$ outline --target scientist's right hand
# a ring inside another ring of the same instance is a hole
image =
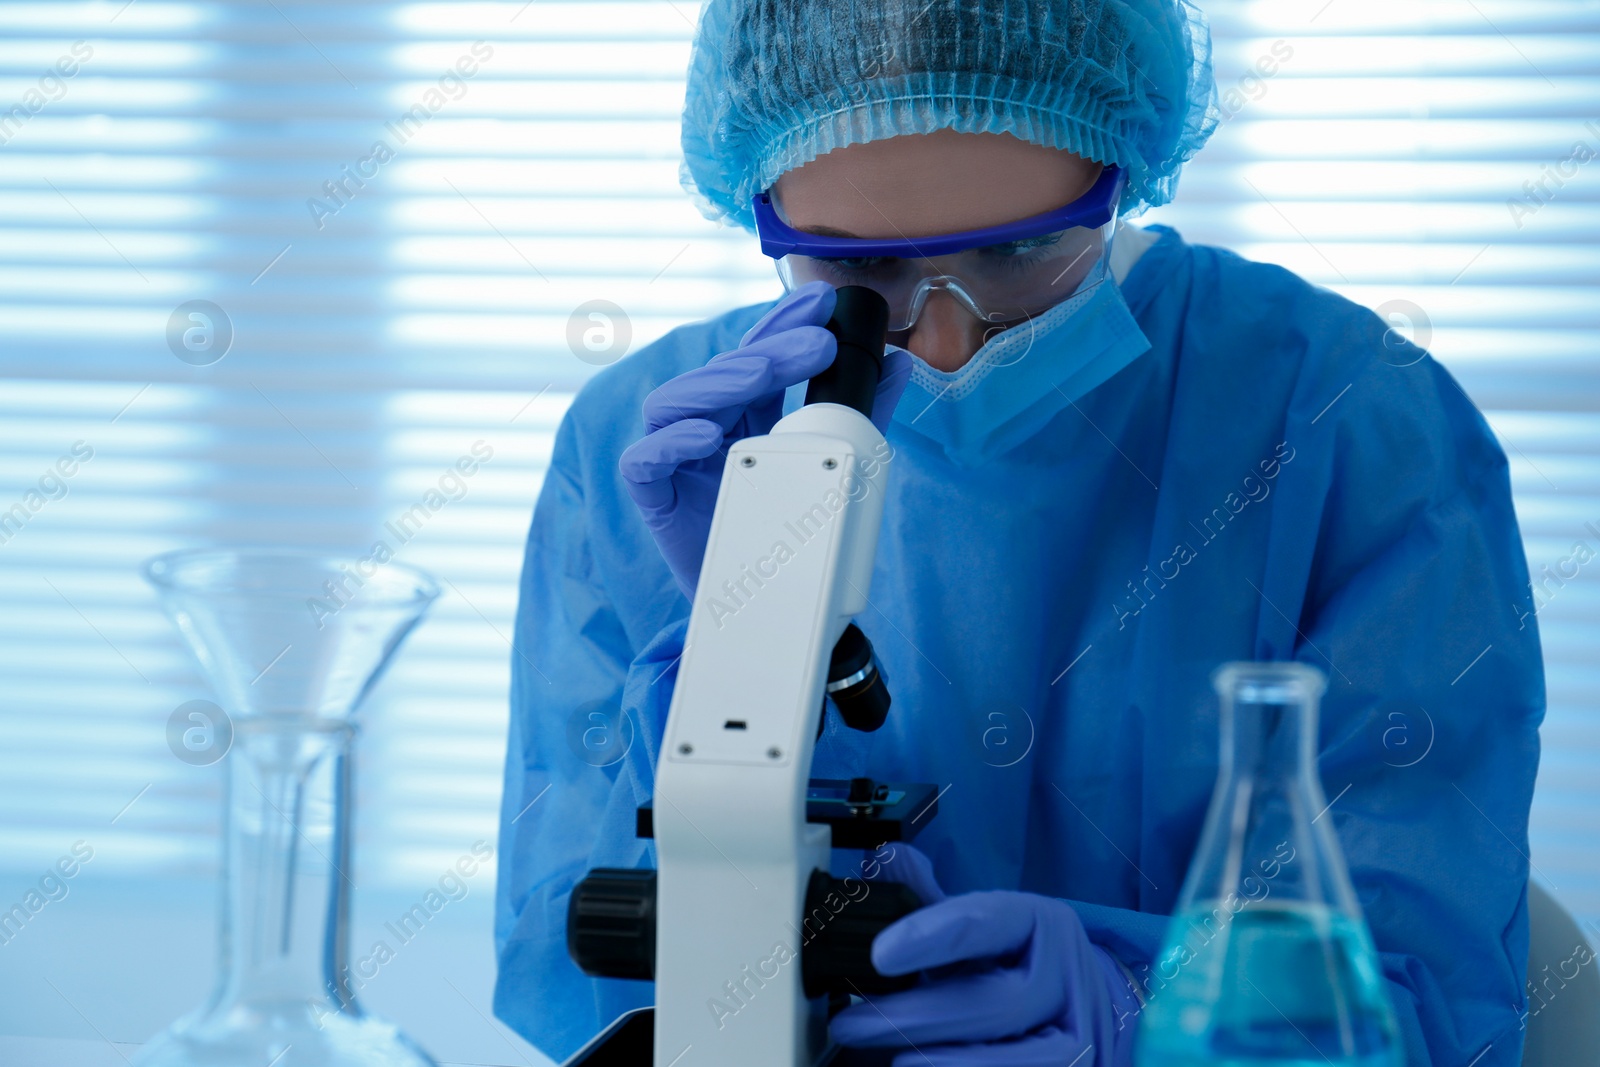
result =
[[[727,448],[743,438],[768,434],[781,417],[785,390],[816,375],[830,365],[838,352],[835,338],[825,327],[834,311],[837,291],[819,280],[791,292],[745,335],[739,348],[713,357],[707,364],[679,375],[651,392],[642,406],[647,435],[624,452],[618,465],[625,484],[685,596],[692,599],[703,560]],[[911,367],[909,353],[892,347],[885,352],[885,368],[876,397],[872,420],[882,433],[908,381]]]
[[[1137,1019],[1141,1003],[1111,951],[1092,943],[1074,907],[1066,901],[1026,892],[978,891],[948,897],[936,881],[931,860],[912,846],[901,842],[887,858],[875,853],[862,863],[863,876],[907,884],[925,904],[875,935],[871,950],[871,962],[882,976],[919,974],[918,984],[909,990],[867,998],[835,1015],[829,1024],[833,1038],[845,1046],[893,1049],[893,1067],[1126,1067],[1132,1058],[1132,1021]]]

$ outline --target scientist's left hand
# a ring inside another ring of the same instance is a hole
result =
[[[900,920],[876,936],[872,950],[873,965],[886,976],[923,972],[921,984],[907,991],[872,998],[840,1012],[830,1024],[834,1039],[847,1046],[907,1049],[893,1059],[894,1067],[955,1067],[959,1065],[1004,1065],[1008,1067],[1121,1067],[1130,1061],[1138,1003],[1118,963],[1102,948],[1090,942],[1073,907],[1064,901],[1023,892],[989,891],[946,897]]]
[[[693,600],[702,566],[728,448],[742,439],[769,434],[782,416],[786,391],[831,366],[837,355],[837,341],[825,328],[836,308],[836,290],[818,280],[791,292],[745,334],[739,346],[675,377],[652,391],[642,405],[647,435],[624,451],[618,463],[623,485],[632,498],[685,597]],[[912,372],[911,354],[892,345],[887,347],[871,419],[880,433],[884,433]]]

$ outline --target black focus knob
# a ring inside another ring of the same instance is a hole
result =
[[[593,869],[573,890],[569,903],[567,922],[568,953],[581,970],[592,976],[651,980],[654,976],[656,936],[656,871],[649,869]]]
[[[911,888],[899,883],[834,878],[822,870],[814,871],[808,885],[803,925],[802,980],[807,997],[835,994],[873,995],[909,989],[917,982],[916,974],[893,977],[881,975],[871,963],[871,944],[879,932],[924,904]]]

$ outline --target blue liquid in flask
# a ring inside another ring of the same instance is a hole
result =
[[[1164,987],[1151,993],[1138,1045],[1140,1067],[1399,1067],[1403,1067],[1383,980],[1374,963],[1375,954],[1363,924],[1328,908],[1252,903],[1220,925],[1215,910],[1196,909],[1175,918],[1173,931],[1187,930],[1181,946],[1173,944],[1162,957],[1161,976],[1174,975]]]

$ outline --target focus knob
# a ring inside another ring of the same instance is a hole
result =
[[[569,955],[580,969],[591,976],[650,980],[654,977],[656,938],[656,871],[649,869],[600,869],[593,870],[572,890],[567,919],[567,939]]]
[[[829,994],[873,995],[910,989],[917,981],[917,975],[883,976],[871,963],[871,946],[877,934],[924,904],[911,888],[899,883],[832,878],[827,872],[815,869],[809,881],[803,925],[802,982],[808,998]]]

